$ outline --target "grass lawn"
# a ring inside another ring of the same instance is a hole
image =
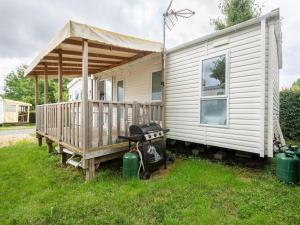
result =
[[[148,181],[135,180],[122,180],[119,170],[105,169],[99,171],[94,181],[86,183],[82,175],[77,170],[70,168],[60,168],[58,156],[47,154],[45,145],[40,149],[35,143],[21,142],[14,146],[0,148],[0,224],[140,224],[273,224],[300,224],[300,186],[288,186],[278,182],[274,176],[273,165],[261,170],[253,170],[244,168],[228,166],[195,158],[177,160],[166,173]]]
[[[12,130],[19,129],[17,130],[23,129],[34,128],[35,126],[35,124],[31,124],[15,125],[9,125],[11,124],[7,125],[6,124],[1,126],[0,127],[0,131],[5,130]]]

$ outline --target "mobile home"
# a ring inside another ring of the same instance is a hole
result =
[[[76,80],[71,85],[78,85],[77,92],[82,93],[82,97],[70,102],[62,102],[37,106],[37,136],[40,141],[44,136],[50,149],[53,142],[58,142],[63,164],[70,154],[82,156],[81,165],[87,172],[87,180],[94,176],[95,166],[101,162],[122,155],[127,149],[126,143],[119,142],[118,135],[128,133],[128,127],[133,124],[155,121],[170,129],[166,138],[221,147],[258,154],[262,157],[273,157],[273,139],[280,137],[280,129],[278,125],[279,109],[279,70],[282,66],[280,17],[278,9],[265,15],[213,33],[166,51],[166,67],[162,69],[162,47],[160,43],[132,37],[73,22],[69,22],[42,53],[35,59],[26,72],[27,76],[36,78],[36,84],[39,79],[45,79],[45,94],[48,90],[47,84],[49,78],[57,78],[59,85],[58,96],[62,100],[61,85],[63,77],[77,77],[82,76],[82,80]],[[38,94],[36,90],[36,101],[38,104]],[[93,75],[89,81],[88,75]]]
[[[7,123],[11,124],[16,123],[29,123],[29,113],[31,104],[23,102],[6,99],[1,98],[0,96],[0,125]]]

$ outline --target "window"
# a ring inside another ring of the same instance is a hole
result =
[[[208,59],[202,61],[202,96],[208,96],[225,95],[225,55],[221,55],[223,56],[220,56]]]
[[[226,99],[213,99],[209,100],[202,100],[201,103],[201,123],[205,124],[218,125],[226,125],[227,123],[227,112]]]
[[[155,101],[160,101],[161,99],[162,90],[161,83],[161,71],[156,72],[152,73],[152,100]]]
[[[125,81],[121,80],[117,82],[117,101],[122,102],[124,101],[124,82]]]
[[[9,112],[15,113],[16,111],[16,105],[7,105],[6,111]]]
[[[110,79],[106,80],[102,80],[100,81],[99,90],[99,99],[102,100],[108,101],[112,101],[112,80]]]
[[[227,55],[223,54],[215,57],[206,58],[202,60],[202,71],[201,88],[200,111],[200,122],[201,124],[226,126],[228,122],[227,119],[227,93],[226,89],[227,81],[226,83],[227,77],[226,71],[227,69]]]

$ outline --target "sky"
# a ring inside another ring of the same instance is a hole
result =
[[[47,44],[64,25],[70,20],[88,24],[114,31],[139,37],[158,41],[162,41],[162,14],[168,5],[170,0],[84,0],[25,0],[0,0],[0,91],[3,90],[5,76],[21,64],[29,64],[33,59]],[[263,10],[263,14],[268,12],[276,8],[280,8],[282,20],[283,44],[283,68],[280,73],[280,88],[289,87],[298,78],[300,78],[300,31],[299,27],[300,21],[300,15],[298,11],[300,7],[300,0],[257,0],[257,2],[264,5]],[[183,19],[178,22],[172,31],[167,31],[166,43],[169,48],[200,37],[214,31],[210,23],[211,19],[220,16],[218,5],[218,0],[174,0],[172,8],[175,9],[189,8],[196,12],[195,16],[189,19]]]

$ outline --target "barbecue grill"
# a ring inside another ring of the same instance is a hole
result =
[[[164,138],[165,134],[170,130],[168,129],[163,129],[159,124],[155,123],[146,123],[148,124],[135,125],[131,125],[129,129],[130,136],[118,136],[122,139],[127,139],[129,142],[129,151],[133,150],[132,145],[134,141],[136,149],[134,150],[139,150],[141,154],[140,157],[143,163],[144,167],[144,172],[140,173],[140,177],[144,179],[148,179],[153,171],[157,170],[160,166],[164,164],[166,169],[166,151]]]

